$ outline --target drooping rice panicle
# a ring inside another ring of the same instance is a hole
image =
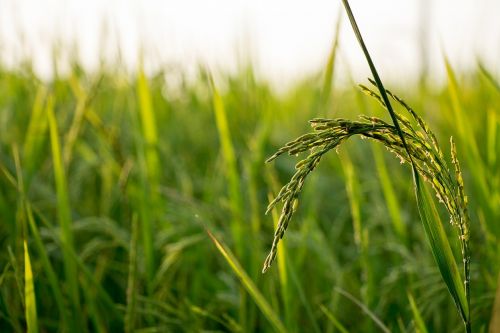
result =
[[[356,135],[374,140],[381,143],[403,162],[412,163],[421,177],[432,187],[440,203],[444,205],[450,217],[450,222],[458,231],[462,251],[465,280],[465,295],[469,300],[470,267],[469,269],[470,255],[468,247],[469,231],[469,219],[467,209],[467,199],[465,195],[462,176],[456,154],[456,150],[453,140],[451,140],[451,150],[452,162],[455,167],[455,175],[451,174],[442,153],[435,136],[420,116],[401,99],[387,90],[388,95],[402,106],[409,113],[416,123],[416,127],[405,117],[399,113],[395,113],[395,117],[400,121],[401,134],[396,127],[376,117],[361,116],[359,122],[340,118],[334,119],[317,118],[310,121],[313,132],[305,134],[286,144],[266,161],[270,162],[282,154],[297,155],[310,150],[310,154],[295,165],[295,172],[291,179],[280,191],[274,200],[269,204],[267,212],[273,209],[279,202],[283,204],[278,224],[269,253],[265,260],[262,271],[266,273],[276,257],[277,247],[287,228],[298,205],[300,193],[307,177],[319,163],[323,155],[329,151],[336,148],[349,138]],[[362,91],[374,98],[384,107],[384,102],[378,94],[370,89],[361,85]],[[403,136],[407,146],[402,142]]]

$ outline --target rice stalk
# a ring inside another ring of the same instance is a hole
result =
[[[269,158],[268,163],[284,153],[292,155],[310,151],[308,156],[296,164],[296,172],[268,207],[267,213],[280,201],[283,205],[278,226],[275,232],[270,252],[266,258],[263,267],[263,273],[267,271],[276,256],[277,246],[285,231],[298,205],[298,199],[306,178],[316,167],[325,153],[336,148],[347,139],[355,135],[373,139],[385,145],[388,149],[399,157],[402,163],[407,162],[411,165],[416,198],[420,216],[435,259],[443,279],[451,294],[464,323],[466,332],[471,332],[470,308],[470,280],[469,219],[467,211],[467,198],[464,193],[462,176],[456,155],[456,149],[452,140],[451,145],[452,162],[455,167],[455,178],[451,175],[435,137],[426,124],[404,101],[385,88],[368,51],[349,4],[348,0],[342,1],[353,30],[374,78],[370,82],[378,89],[378,93],[362,85],[361,89],[380,103],[390,114],[392,125],[376,117],[361,117],[360,121],[318,118],[311,121],[314,132],[303,135],[288,143]],[[464,284],[461,283],[461,277],[447,237],[433,201],[425,187],[420,181],[420,177],[430,184],[440,202],[444,204],[450,216],[450,223],[457,228],[462,252],[464,275]],[[389,97],[402,106],[416,122],[417,128],[404,116],[395,112],[391,104]],[[463,133],[463,126],[458,129]]]

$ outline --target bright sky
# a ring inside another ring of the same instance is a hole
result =
[[[136,68],[140,50],[144,49],[145,63],[151,68],[165,63],[189,69],[201,62],[215,69],[233,70],[244,60],[250,58],[256,66],[258,72],[277,83],[288,82],[320,68],[324,65],[331,46],[340,0],[177,0],[0,0],[0,54],[9,65],[26,56],[33,58],[37,72],[48,77],[52,70],[52,52],[56,41],[63,45],[62,52],[71,50],[66,45],[78,44],[81,61],[90,69],[96,68],[101,54],[111,59],[117,52],[119,44],[125,64],[130,68]],[[426,16],[429,41],[427,52],[433,73],[443,73],[442,53],[446,53],[456,68],[472,68],[480,56],[494,73],[500,73],[500,0],[471,1],[467,0],[351,0],[351,5],[375,62],[384,78],[397,79],[418,73],[421,58],[419,44],[420,2],[427,2],[430,6]],[[339,64],[340,70],[352,72],[357,81],[370,75],[344,15],[340,44],[341,56]]]

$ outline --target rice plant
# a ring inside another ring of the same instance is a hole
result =
[[[453,139],[450,138],[452,163],[456,172],[452,174],[435,136],[421,117],[403,100],[385,88],[366,47],[349,4],[347,0],[342,1],[356,36],[374,77],[370,82],[380,93],[360,84],[362,91],[378,101],[390,114],[393,124],[389,124],[380,118],[363,116],[357,121],[339,118],[335,119],[316,118],[310,121],[313,131],[289,142],[266,161],[270,162],[285,153],[292,155],[309,152],[306,158],[299,161],[295,166],[296,171],[287,184],[283,186],[274,200],[269,204],[266,213],[273,209],[280,201],[283,205],[270,251],[265,260],[262,271],[264,273],[268,270],[276,256],[279,242],[283,237],[291,219],[298,206],[300,192],[308,175],[316,168],[324,154],[339,147],[344,141],[356,135],[382,143],[387,149],[411,166],[416,197],[420,215],[431,249],[442,276],[464,323],[467,332],[471,332],[470,307],[470,276],[469,219],[463,179]],[[457,229],[463,264],[463,283],[446,234],[433,202],[424,186],[420,183],[420,177],[432,187],[440,203],[444,205],[450,217],[451,224]],[[410,116],[412,121],[393,109],[389,97],[403,108]]]

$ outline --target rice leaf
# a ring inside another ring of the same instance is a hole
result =
[[[385,333],[389,333],[391,332],[389,328],[380,320],[376,314],[372,311],[364,304],[352,295],[346,291],[338,287],[335,287],[334,290],[340,294],[348,299],[361,309],[363,312],[369,316],[379,329]]]
[[[483,63],[480,60],[478,63],[478,67],[480,71],[480,72],[488,81],[494,88],[497,92],[500,92],[500,83],[496,81],[491,72],[487,70]]]
[[[138,112],[141,128],[136,139],[136,143],[140,168],[140,180],[141,190],[138,195],[138,202],[140,213],[140,222],[142,237],[142,243],[144,250],[146,274],[147,276],[147,289],[148,293],[152,293],[152,283],[156,269],[156,259],[154,245],[154,231],[153,233],[155,218],[153,208],[158,204],[158,200],[160,167],[160,160],[157,149],[158,141],[155,112],[154,112],[150,88],[142,66],[140,66],[138,71],[137,84],[137,94],[139,101],[139,108]]]
[[[236,258],[228,248],[222,243],[208,230],[205,230],[217,249],[228,263],[234,272],[238,277],[247,291],[255,302],[264,315],[278,332],[287,332],[284,326],[278,316],[273,310],[264,297],[260,292],[252,280],[241,266]]]
[[[237,253],[241,253],[244,240],[244,236],[241,221],[241,213],[243,209],[242,199],[240,194],[241,190],[240,177],[238,171],[236,156],[231,135],[229,128],[226,110],[224,104],[223,98],[217,88],[211,75],[209,75],[210,86],[213,94],[212,99],[213,107],[220,144],[220,146],[224,160],[227,176],[230,206],[233,217],[232,228],[234,240],[237,245]]]
[[[109,313],[113,315],[113,318],[120,319],[122,318],[115,303],[114,302],[106,289],[99,282],[93,272],[86,266],[81,257],[77,254],[73,248],[71,248],[65,243],[58,236],[52,229],[48,222],[48,219],[39,210],[34,207],[31,207],[38,218],[44,223],[46,227],[45,231],[61,249],[62,252],[66,253],[79,269],[79,272],[83,273],[81,277],[87,279],[86,283],[90,286],[95,289],[96,294],[105,306]],[[75,320],[79,320],[79,318],[74,318]]]
[[[131,237],[129,249],[129,258],[128,277],[126,295],[127,305],[126,303],[125,322],[125,332],[129,333],[134,331],[135,327],[136,306],[137,300],[137,259],[138,237],[138,226],[137,217],[135,214],[132,218],[131,227]]]
[[[341,164],[344,171],[345,177],[346,190],[350,207],[352,221],[354,234],[354,241],[358,248],[360,259],[360,264],[363,274],[363,283],[365,286],[363,293],[363,301],[370,306],[372,304],[375,297],[375,282],[373,278],[372,270],[369,254],[369,234],[366,228],[363,224],[363,220],[361,212],[362,199],[361,194],[361,187],[357,175],[357,171],[347,152],[343,152],[341,159]]]
[[[54,111],[54,100],[51,94],[47,101],[46,112],[49,125],[50,137],[52,152],[53,166],[56,189],[58,220],[61,227],[61,240],[67,249],[74,250],[73,239],[71,212],[69,201],[69,196],[66,176],[61,153],[61,146],[59,140],[59,134],[58,127]],[[63,256],[66,279],[71,300],[71,305],[75,313],[79,313],[80,303],[78,284],[78,272],[74,261],[69,253],[63,249]]]
[[[25,293],[25,306],[26,318],[28,333],[38,333],[38,325],[36,305],[36,297],[34,287],[33,279],[33,275],[31,265],[30,257],[26,241],[24,241],[24,249],[25,277],[24,281]]]
[[[342,333],[349,333],[349,332],[340,322],[330,310],[326,308],[322,303],[320,306],[320,309],[325,315],[332,323],[336,329],[340,331]]]
[[[38,257],[40,258],[42,266],[47,276],[50,287],[53,293],[54,299],[57,305],[62,321],[62,327],[65,327],[69,330],[75,331],[76,327],[70,327],[70,321],[67,315],[67,310],[64,305],[64,297],[59,284],[57,276],[48,256],[46,249],[40,236],[40,234],[34,218],[32,209],[30,204],[26,202],[25,206],[27,218],[33,240],[38,253]]]
[[[32,108],[32,111],[25,138],[23,149],[24,154],[23,161],[26,177],[25,182],[28,189],[32,175],[36,170],[41,158],[43,157],[43,148],[47,135],[47,118],[44,114],[44,100],[47,93],[46,88],[42,86],[43,87],[38,88]]]
[[[406,243],[407,237],[407,231],[401,215],[401,207],[388,170],[387,171],[387,166],[382,153],[382,149],[377,145],[371,145],[379,179],[389,214],[395,231],[398,237]]]
[[[418,333],[428,333],[428,331],[422,318],[421,315],[420,311],[411,293],[408,293],[408,298],[412,312],[414,320],[416,331]]]
[[[489,319],[490,333],[499,333],[500,331],[500,274],[498,277],[496,289],[494,302],[490,320]]]
[[[440,271],[442,277],[459,311],[464,323],[469,323],[469,305],[467,300],[463,283],[446,234],[440,217],[435,206],[432,198],[423,184],[416,183],[417,203],[420,215],[431,249],[433,255]]]
[[[157,150],[158,138],[156,123],[156,118],[153,106],[150,88],[142,67],[140,67],[138,72],[137,85],[137,92],[139,100],[139,114],[141,123],[142,133],[144,139],[146,154],[146,160],[148,171],[148,177],[150,181],[156,182],[158,179],[160,171],[160,161]]]

